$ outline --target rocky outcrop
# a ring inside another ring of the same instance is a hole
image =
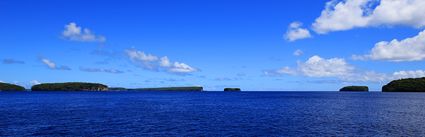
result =
[[[108,87],[106,85],[95,83],[74,82],[73,82],[70,82],[66,83],[48,83],[40,84],[32,86],[31,90],[34,91],[107,91],[108,89]]]
[[[413,78],[396,80],[392,81],[386,85],[382,87],[382,91],[385,92],[425,92],[425,77],[421,78]]]
[[[13,84],[5,83],[0,82],[0,91],[25,91],[25,88],[21,86]]]
[[[368,92],[369,90],[370,89],[366,86],[347,86],[342,88],[338,91],[345,92]]]

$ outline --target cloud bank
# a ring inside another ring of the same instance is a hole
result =
[[[307,61],[303,62],[299,62],[296,68],[284,67],[280,69],[275,70],[265,71],[264,74],[269,76],[292,75],[299,75],[308,77],[321,78],[337,78],[343,81],[356,82],[385,82],[396,79],[407,78],[412,78],[425,77],[425,70],[403,71],[398,71],[391,74],[378,73],[373,71],[362,71],[357,69],[351,65],[347,63],[344,59],[340,58],[335,58],[325,59],[318,56],[311,56]]]

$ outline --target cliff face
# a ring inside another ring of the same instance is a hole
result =
[[[105,85],[96,83],[90,83],[74,82],[70,82],[68,83],[50,83],[40,84],[32,86],[31,90],[34,91],[107,91],[108,89],[109,88]]]
[[[342,88],[338,91],[346,91],[351,92],[349,91],[354,92],[368,92],[369,90],[370,89],[366,86],[347,86]]]
[[[382,91],[385,92],[425,92],[425,77],[423,78],[413,78],[396,80],[392,81],[386,85],[382,87]]]
[[[16,85],[7,83],[1,83],[0,81],[0,91],[25,91],[25,88],[21,86]]]

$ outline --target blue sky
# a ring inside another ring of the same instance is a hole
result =
[[[0,5],[0,60],[0,81],[14,83],[29,87],[33,84],[48,82],[63,82],[74,81],[99,82],[114,87],[149,87],[202,85],[207,90],[221,90],[225,87],[240,87],[244,90],[274,90],[297,91],[325,90],[333,91],[347,85],[367,85],[373,90],[379,90],[382,85],[393,79],[425,76],[425,33],[421,33],[425,25],[425,10],[419,5],[425,5],[424,1],[418,0],[308,0],[289,1],[273,0],[262,1],[222,0],[188,0],[96,1],[72,1],[44,0],[35,2],[28,0],[1,0]]]

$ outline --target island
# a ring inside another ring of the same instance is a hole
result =
[[[33,91],[108,91],[108,87],[106,85],[95,83],[76,82],[69,82],[65,83],[45,83],[32,86],[31,89]]]
[[[128,91],[183,91],[198,92],[203,91],[203,87],[200,87],[195,86],[191,87],[168,87],[152,88],[140,88],[132,89],[128,89]]]
[[[6,83],[0,82],[0,91],[25,91],[25,88],[21,86],[13,84]]]
[[[345,92],[368,92],[369,90],[370,89],[366,86],[347,86],[342,88],[338,91]]]
[[[385,84],[382,88],[382,92],[425,92],[425,77],[421,78],[415,78],[401,79],[392,81],[386,85]]]
[[[224,91],[227,92],[239,92],[242,90],[239,88],[224,88]]]

